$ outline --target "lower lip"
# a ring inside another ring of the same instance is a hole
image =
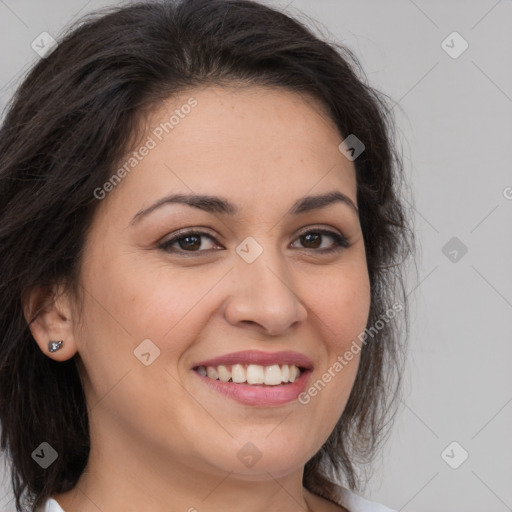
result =
[[[224,382],[200,375],[197,371],[192,370],[205,384],[216,391],[229,397],[242,404],[256,406],[272,406],[285,404],[297,400],[298,396],[303,392],[310,374],[312,370],[303,370],[299,378],[294,382],[275,386],[261,385],[238,384],[230,382]]]

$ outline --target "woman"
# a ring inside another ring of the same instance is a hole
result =
[[[371,461],[396,402],[403,347],[396,318],[406,319],[401,262],[413,242],[399,195],[401,162],[393,145],[392,123],[382,97],[356,75],[357,61],[348,50],[321,41],[296,20],[251,0],[191,0],[179,2],[149,2],[112,10],[82,22],[34,67],[14,96],[0,133],[0,289],[2,294],[0,368],[2,447],[11,459],[16,509],[45,512],[223,510],[389,511],[355,494],[362,484],[357,464]]]

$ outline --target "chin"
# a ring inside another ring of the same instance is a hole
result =
[[[248,442],[235,452],[235,457],[224,458],[219,465],[219,459],[216,460],[216,467],[223,472],[232,473],[232,476],[241,480],[252,481],[266,481],[270,478],[280,478],[290,474],[303,467],[310,458],[314,455],[315,451],[309,450],[304,452],[304,443],[301,451],[295,445],[283,451],[283,443],[281,443],[281,449],[276,449],[268,446],[264,447],[264,438],[259,445],[261,449],[257,448],[258,442],[254,443]]]
[[[282,461],[274,463],[268,461],[265,463],[264,464],[262,459],[251,468],[240,468],[240,466],[232,467],[232,473],[231,477],[244,481],[267,481],[271,479],[279,479],[287,476],[304,467],[304,466],[307,461],[301,460],[295,464],[291,461]]]

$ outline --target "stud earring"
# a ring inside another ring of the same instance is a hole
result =
[[[48,343],[48,347],[49,351],[53,353],[61,348],[63,344],[63,341],[51,341]]]

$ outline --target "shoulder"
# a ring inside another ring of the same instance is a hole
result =
[[[340,487],[339,490],[338,504],[332,502],[326,499],[305,490],[308,502],[319,512],[397,512],[379,503],[367,500],[359,496],[345,488]],[[36,512],[65,512],[60,506],[56,500],[49,498]]]
[[[303,490],[305,499],[308,507],[315,511],[322,512],[351,512],[346,510],[341,504],[337,504],[322,497],[311,492],[304,488]]]
[[[49,498],[42,506],[37,509],[37,512],[65,512],[60,506],[56,500],[52,498]]]
[[[340,502],[349,512],[397,512],[379,503],[372,501],[366,499],[345,488],[341,487],[339,488]]]
[[[377,502],[368,500],[343,487],[338,487],[338,495],[336,498],[336,503],[333,502],[307,491],[307,499],[314,509],[320,512],[397,512]]]

